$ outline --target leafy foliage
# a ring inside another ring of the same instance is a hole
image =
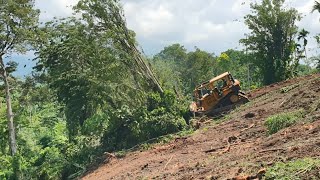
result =
[[[236,79],[240,79],[243,88],[247,90],[253,87],[257,87],[261,86],[261,76],[258,67],[254,64],[252,62],[254,58],[251,54],[246,54],[242,51],[238,51],[230,49],[224,52],[219,56],[206,52],[197,48],[192,52],[188,52],[181,44],[173,44],[173,45],[166,47],[150,61],[159,77],[161,84],[168,89],[173,89],[176,93],[178,97],[189,95],[199,83],[209,80],[211,78],[227,71],[232,73]]]
[[[147,140],[164,135],[178,132],[185,129],[187,125],[185,119],[182,118],[184,111],[177,108],[176,101],[174,94],[166,90],[164,94],[152,93],[148,96],[147,106],[139,109],[131,109],[125,106],[118,110],[113,111],[108,113],[110,116],[110,124],[103,137],[102,140],[106,149],[111,151],[125,149]]]
[[[295,58],[296,49],[300,46],[293,40],[298,32],[296,24],[295,26],[296,21],[300,20],[300,16],[296,9],[285,9],[283,6],[284,0],[263,0],[261,4],[256,4],[258,3],[251,4],[252,14],[247,15],[245,18],[245,22],[251,31],[247,38],[240,41],[253,53],[256,58],[254,62],[260,69],[263,75],[264,84],[270,84],[276,82],[281,81],[293,76],[298,64],[298,62],[301,56],[301,53],[296,54]]]
[[[144,60],[142,56],[136,47],[135,36],[134,32],[129,30],[126,25],[126,23],[122,8],[118,0],[103,0],[99,1],[95,0],[80,0],[74,8],[76,11],[82,15],[82,20],[88,24],[89,28],[94,29],[98,32],[102,33],[106,33],[109,35],[108,42],[115,45],[112,47],[119,49],[125,53],[121,54],[131,58],[125,58],[121,59],[124,64],[131,70],[131,74],[134,78],[136,84],[143,86],[142,88],[151,89],[162,93],[163,90],[153,72],[149,66]]]
[[[130,74],[130,69],[122,61],[127,58],[125,52],[119,50],[115,44],[109,43],[108,39],[112,36],[108,33],[101,33],[93,30],[75,19],[72,19],[65,22],[49,25],[46,31],[51,32],[52,38],[56,41],[51,41],[41,48],[39,56],[40,62],[37,67],[39,71],[45,68],[50,86],[56,90],[58,96],[58,100],[66,105],[66,116],[68,120],[68,127],[71,136],[79,133],[79,127],[83,125],[86,119],[90,118],[96,113],[99,108],[116,108],[120,107],[125,103],[133,106],[139,103],[139,97],[140,93],[135,93],[137,88],[131,79]],[[132,99],[136,99],[136,103],[133,103]]]
[[[11,153],[13,156],[17,153],[16,137],[14,121],[14,117],[11,100],[12,100],[11,93],[11,86],[9,82],[11,72],[16,71],[17,63],[12,61],[8,62],[5,66],[4,57],[10,57],[11,53],[25,53],[31,46],[35,42],[36,36],[35,30],[37,29],[39,11],[34,9],[34,0],[7,0],[0,2],[0,66],[0,78],[3,82],[5,88],[7,119],[8,123],[8,134],[10,146]]]
[[[33,39],[35,38],[35,30],[38,24],[38,17],[40,11],[33,8],[34,4],[34,0],[23,0],[25,1],[17,0],[7,0],[0,2],[0,22],[1,20],[0,29],[0,52],[1,56],[4,54],[10,54],[14,52],[23,53],[27,51],[30,43],[34,43]]]

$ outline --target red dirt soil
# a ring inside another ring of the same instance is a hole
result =
[[[245,176],[255,175],[279,161],[284,162],[300,158],[309,157],[320,157],[320,73],[308,76],[297,78],[267,86],[249,93],[250,102],[232,111],[227,117],[225,121],[218,123],[203,124],[201,128],[191,135],[183,138],[177,138],[166,144],[155,145],[149,150],[128,153],[124,158],[107,157],[108,161],[82,178],[83,180],[112,179],[242,179],[249,178]],[[267,117],[278,113],[294,111],[299,109],[303,109],[308,112],[305,118],[295,125],[269,136],[264,124]]]

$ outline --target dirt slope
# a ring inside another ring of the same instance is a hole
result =
[[[236,109],[227,116],[227,120],[219,124],[215,124],[203,125],[199,130],[189,137],[183,138],[178,138],[167,144],[163,145],[156,145],[151,149],[146,151],[129,153],[122,159],[113,158],[108,162],[84,177],[83,179],[185,179],[231,179],[238,176],[253,175],[257,174],[260,169],[267,168],[276,162],[283,161],[287,161],[298,158],[309,157],[320,157],[320,74],[310,75],[311,76],[302,77],[271,85],[254,91],[249,94],[251,102]],[[270,136],[267,135],[267,131],[264,125],[265,119],[270,116],[282,112],[287,112],[296,110],[298,109],[304,109],[310,113],[304,118],[304,121]]]

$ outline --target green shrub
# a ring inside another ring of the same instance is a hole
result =
[[[284,128],[288,127],[294,124],[301,118],[304,116],[304,110],[300,110],[292,112],[284,113],[283,113],[275,115],[268,117],[265,123],[266,127],[267,125],[268,132],[269,134],[273,134]]]
[[[101,140],[105,149],[108,151],[120,150],[125,149],[132,146],[137,144],[139,142],[140,126],[141,119],[145,118],[144,117],[141,113],[140,118],[138,114],[140,114],[138,110],[136,111],[126,106],[121,107],[123,108],[117,110],[113,110],[108,113],[109,115],[109,123],[108,127]]]
[[[96,163],[96,162],[100,163],[100,159],[97,157],[101,157],[102,153],[101,149],[92,145],[91,139],[90,137],[82,136],[77,136],[77,142],[74,144],[70,144],[66,150],[65,154],[66,156],[67,163],[61,171],[62,178],[60,179],[75,179],[85,172],[89,166]]]
[[[143,122],[142,126],[142,130],[143,134],[142,135],[146,140],[149,139],[169,134],[178,132],[184,130],[186,126],[186,122],[182,117],[178,117],[172,114],[167,114],[155,116],[150,116],[147,120]]]
[[[37,166],[37,171],[38,177],[36,178],[43,179],[61,179],[61,172],[66,164],[67,163],[65,157],[58,148],[54,147],[47,147],[43,149],[42,148],[37,159],[34,165]]]
[[[170,91],[166,91],[162,94],[156,93],[152,93],[148,95],[146,105],[136,109],[129,108],[128,106],[124,106],[120,109],[108,111],[108,119],[109,119],[107,128],[101,140],[106,151],[115,151],[130,148],[138,144],[146,141],[150,139],[184,130],[187,126],[186,121],[183,117],[185,112],[179,105],[176,99],[175,94]]]
[[[151,111],[155,109],[160,106],[162,100],[160,94],[158,93],[150,93],[147,98],[147,105],[148,111]]]
[[[101,141],[102,141],[104,148],[108,151],[113,151],[125,149],[132,147],[140,143],[148,140],[154,138],[164,135],[181,131],[186,128],[186,121],[182,117],[165,111],[166,108],[160,107],[150,112],[144,109],[132,110],[125,106],[122,109],[115,111],[109,113],[110,117],[109,125]]]
[[[164,108],[166,112],[170,112],[172,113],[176,111],[180,112],[179,111],[178,103],[175,95],[172,91],[166,90],[162,94],[156,93],[150,93],[147,98],[147,110],[151,112],[159,108]]]
[[[12,156],[6,155],[4,155],[0,154],[0,179],[4,179],[4,180],[8,179],[13,176],[12,160]]]
[[[320,177],[319,171],[320,169],[320,159],[319,159],[305,158],[307,159],[302,159],[290,162],[284,163],[281,162],[277,163],[272,167],[268,169],[264,177],[268,180],[278,179],[281,180],[294,180],[305,179],[307,176],[307,179],[319,179]]]

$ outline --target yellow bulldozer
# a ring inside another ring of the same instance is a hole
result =
[[[193,94],[194,100],[190,105],[190,112],[195,116],[201,116],[205,115],[209,116],[213,116],[221,114],[221,113],[229,110],[240,104],[243,104],[249,101],[247,97],[243,91],[242,93],[240,86],[240,82],[232,77],[232,75],[228,71],[210,80],[201,84],[196,87]]]

